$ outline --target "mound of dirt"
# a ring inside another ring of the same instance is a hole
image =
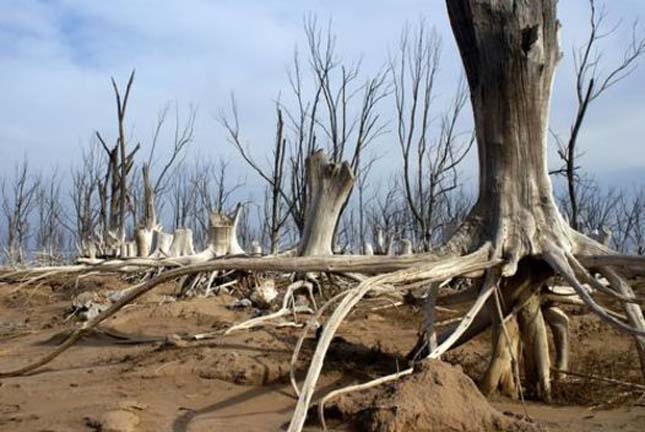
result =
[[[452,431],[456,432],[491,431],[540,431],[538,426],[518,418],[504,415],[493,408],[479,391],[473,381],[458,368],[437,360],[422,362],[413,374],[389,385],[375,388],[363,393],[348,394],[339,398],[334,409],[338,413],[344,418],[354,418],[355,428],[361,432]]]

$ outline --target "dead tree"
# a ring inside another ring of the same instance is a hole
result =
[[[219,158],[216,162],[208,160],[200,162],[196,162],[191,169],[190,183],[193,187],[197,198],[193,226],[193,230],[196,231],[196,243],[203,244],[208,241],[209,235],[209,221],[207,215],[214,213],[223,214],[233,207],[232,202],[233,197],[240,189],[244,184],[239,180],[233,184],[230,167],[230,163]]]
[[[71,215],[67,214],[63,223],[67,230],[74,233],[74,242],[79,256],[96,258],[96,246],[102,242],[102,235],[97,235],[103,222],[104,207],[102,207],[101,182],[100,150],[98,142],[93,142],[89,149],[82,149],[82,162],[71,170],[72,184],[69,198],[72,203],[73,211]]]
[[[404,30],[399,47],[398,57],[391,59],[389,67],[393,83],[397,117],[397,136],[403,160],[403,184],[407,206],[417,228],[415,233],[424,250],[428,250],[432,247],[435,231],[439,226],[439,216],[442,209],[446,204],[447,195],[458,187],[458,167],[472,146],[473,140],[460,144],[457,123],[467,100],[467,92],[461,82],[449,111],[442,115],[439,133],[435,134],[432,129],[432,106],[434,99],[433,89],[440,62],[441,41],[434,31],[429,33],[422,21],[416,31]]]
[[[60,262],[64,259],[62,255],[65,237],[63,229],[63,223],[64,214],[63,205],[61,201],[61,182],[56,174],[52,174],[50,178],[45,182],[40,183],[37,191],[36,200],[37,227],[36,232],[36,250],[38,255],[38,260],[42,263],[49,265]]]
[[[125,119],[130,93],[134,79],[135,71],[133,70],[129,76],[123,97],[113,77],[111,80],[117,108],[117,127],[118,135],[114,146],[108,146],[101,134],[97,130],[96,135],[107,156],[107,162],[104,175],[99,186],[101,205],[101,217],[104,229],[103,238],[104,247],[113,254],[117,254],[125,242],[126,230],[126,213],[129,200],[129,177],[134,165],[134,156],[141,146],[137,144],[132,150],[128,150],[125,127]]]
[[[8,261],[12,266],[25,264],[26,257],[26,250],[30,232],[31,216],[37,204],[37,196],[39,185],[39,179],[30,172],[28,162],[25,160],[15,168],[13,178],[9,184],[4,179],[1,184],[2,200],[2,209],[6,222],[6,247],[4,253]]]
[[[372,199],[372,205],[368,208],[367,217],[368,223],[371,228],[371,235],[374,242],[368,244],[373,252],[378,255],[392,255],[394,243],[403,236],[410,223],[408,213],[405,209],[406,204],[401,196],[405,194],[399,184],[399,179],[394,178],[384,183],[390,185],[386,189],[384,184],[378,184],[374,189],[376,191]]]
[[[638,255],[645,255],[645,187],[628,194],[622,193],[618,202],[618,214],[616,222],[616,234],[612,239],[618,250],[625,251],[631,251]]]
[[[567,186],[569,222],[574,229],[580,229],[579,210],[582,201],[577,191],[580,180],[579,170],[580,166],[579,160],[581,155],[577,145],[580,132],[589,109],[590,105],[612,87],[629,76],[636,69],[638,60],[645,54],[645,38],[637,38],[635,22],[631,43],[626,47],[619,64],[604,74],[600,70],[603,52],[599,50],[598,45],[602,40],[612,35],[617,30],[618,26],[606,30],[606,23],[607,13],[603,4],[599,9],[595,0],[589,0],[590,10],[589,33],[586,43],[573,53],[576,76],[576,96],[577,108],[566,143],[559,135],[553,133],[558,149],[558,154],[563,163],[563,167],[551,172],[565,177]]]
[[[157,198],[167,190],[168,182],[168,176],[175,165],[181,161],[186,148],[192,142],[194,135],[194,125],[196,117],[196,110],[191,106],[186,122],[180,126],[179,109],[175,107],[175,120],[172,137],[172,148],[169,156],[155,178],[152,172],[155,162],[155,153],[169,110],[169,106],[165,106],[160,113],[154,130],[151,147],[147,161],[142,164],[141,171],[141,182],[143,194],[142,216],[135,234],[137,241],[139,256],[148,256],[152,251],[152,241],[153,231],[162,229],[157,218]]]
[[[231,101],[231,120],[222,114],[220,118],[220,122],[228,132],[230,141],[238,151],[247,164],[268,184],[270,202],[264,204],[269,206],[270,220],[270,249],[272,254],[277,254],[280,241],[280,233],[287,222],[290,212],[283,214],[284,201],[289,208],[293,209],[295,204],[292,198],[287,194],[284,182],[288,173],[285,166],[285,162],[287,151],[287,141],[285,137],[284,128],[283,112],[279,105],[276,106],[276,130],[275,143],[273,151],[273,161],[269,169],[265,169],[254,160],[246,146],[241,141],[239,126],[239,119],[236,101],[232,96]]]
[[[27,373],[47,363],[123,307],[162,283],[198,273],[223,270],[306,272],[364,273],[371,276],[357,276],[359,284],[340,293],[326,305],[338,303],[323,325],[305,380],[297,390],[299,397],[288,431],[298,432],[302,430],[329,347],[343,321],[364,297],[385,285],[398,288],[418,281],[430,286],[458,277],[475,278],[470,307],[460,322],[438,335],[435,347],[422,349],[418,354],[423,358],[437,358],[453,347],[468,341],[496,322],[499,336],[492,344],[503,347],[522,343],[525,382],[544,400],[550,398],[551,372],[545,317],[542,308],[545,282],[558,273],[588,308],[609,325],[640,337],[645,336],[645,325],[632,319],[628,324],[600,303],[601,295],[623,303],[638,304],[641,300],[628,292],[622,272],[645,274],[644,257],[619,255],[605,246],[572,229],[562,216],[555,202],[546,162],[547,135],[552,83],[560,54],[558,44],[557,0],[510,2],[495,0],[446,0],[449,17],[466,72],[475,122],[480,173],[478,199],[465,220],[445,243],[429,254],[394,257],[356,256],[238,258],[206,261],[169,270],[135,287],[108,309],[76,331],[51,353],[18,370],[0,373],[0,378]],[[488,382],[494,388],[518,360],[500,348],[492,359]],[[364,388],[414,373],[411,367],[359,387]],[[64,270],[70,272],[96,271],[97,267],[80,265]],[[518,334],[507,331],[506,322],[517,317]],[[607,287],[592,276],[591,271],[604,275],[610,283]],[[100,263],[98,268],[114,269],[127,263]],[[309,321],[308,328],[323,317],[317,314]],[[561,342],[555,349],[561,354],[567,351]],[[3,277],[16,277],[21,272],[13,272]]]
[[[378,106],[388,93],[385,71],[381,71],[361,82],[360,63],[346,64],[340,61],[336,52],[335,38],[329,26],[323,33],[314,17],[308,17],[305,23],[305,33],[307,40],[307,50],[312,82],[305,81],[298,53],[294,55],[293,70],[288,74],[293,100],[291,104],[279,102],[277,109],[276,141],[271,169],[264,169],[254,158],[240,136],[237,106],[233,98],[231,105],[231,119],[222,114],[220,121],[227,131],[230,140],[246,162],[269,185],[272,211],[272,230],[278,230],[286,225],[286,215],[279,217],[284,207],[302,236],[305,229],[310,197],[307,160],[319,150],[323,149],[331,163],[339,164],[346,160],[354,174],[360,169],[365,148],[377,137],[385,131],[385,126],[378,112]]]

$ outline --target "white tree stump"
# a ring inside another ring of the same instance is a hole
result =
[[[333,244],[336,227],[341,213],[354,184],[355,178],[349,163],[345,162],[341,164],[331,163],[322,151],[316,151],[307,160],[307,181],[309,194],[305,218],[305,223],[298,250],[298,256],[328,256],[333,254]]]

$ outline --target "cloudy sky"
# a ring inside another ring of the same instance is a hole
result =
[[[112,75],[122,83],[132,67],[137,69],[129,116],[128,133],[145,145],[149,142],[158,110],[170,100],[184,108],[193,103],[199,109],[193,153],[207,157],[228,156],[234,154],[216,117],[233,91],[237,96],[245,138],[258,156],[267,152],[273,141],[273,103],[279,94],[288,90],[286,73],[296,45],[304,46],[303,17],[314,12],[322,22],[332,18],[339,52],[346,59],[362,58],[365,71],[374,70],[385,62],[389,51],[393,51],[405,22],[416,22],[421,16],[437,28],[444,41],[439,93],[452,94],[461,68],[449,27],[444,2],[439,0],[209,0],[0,0],[0,174],[10,172],[14,164],[27,156],[36,168],[64,170],[77,159],[97,128],[106,136],[114,138],[114,104],[109,79]],[[645,65],[593,104],[581,138],[585,168],[605,180],[645,183]],[[554,97],[552,128],[565,135],[574,113],[574,78],[571,48],[583,42],[587,31],[588,13],[587,0],[561,0],[559,8],[563,25],[562,44],[565,58],[558,71]],[[608,0],[609,24],[624,20],[618,33],[603,41],[603,68],[608,69],[619,60],[624,46],[630,41],[632,19],[645,16],[645,3],[641,0]],[[380,155],[398,151],[393,136],[385,136],[373,145]],[[387,100],[382,110],[387,115],[392,114],[392,100]]]

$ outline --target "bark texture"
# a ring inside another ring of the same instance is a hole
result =
[[[479,198],[471,214],[470,223],[478,225],[480,235],[495,240],[498,251],[509,263],[503,274],[508,275],[515,273],[517,263],[523,256],[540,254],[549,247],[562,247],[569,252],[572,247],[568,226],[557,209],[548,173],[546,156],[547,136],[551,92],[555,68],[560,56],[558,45],[558,28],[555,0],[516,1],[496,0],[452,0],[447,2],[452,28],[460,50],[470,89],[477,138],[479,161]]]
[[[307,160],[307,181],[309,197],[305,219],[305,223],[298,250],[299,256],[324,256],[333,254],[333,242],[337,224],[341,213],[353,187],[354,181],[354,174],[348,162],[340,164],[331,163],[322,151],[316,151]]]

